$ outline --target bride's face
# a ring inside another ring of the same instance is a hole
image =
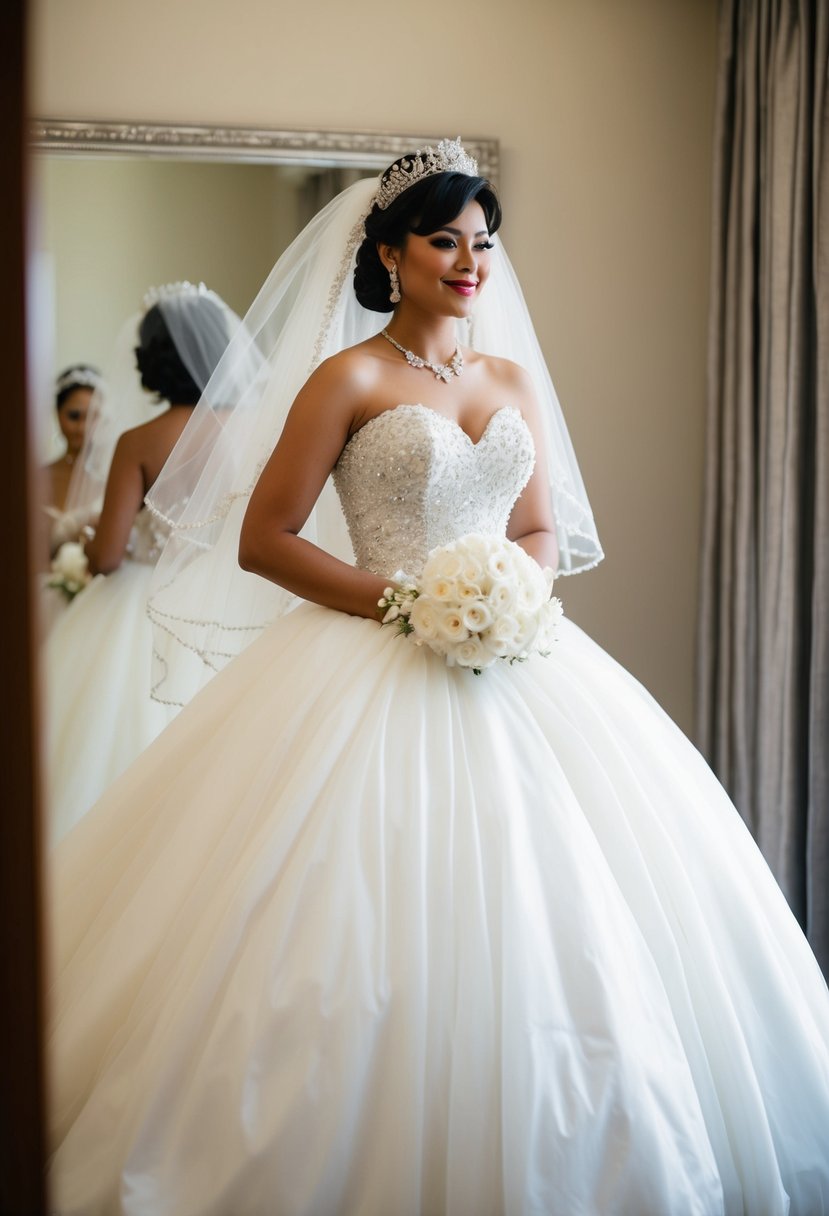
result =
[[[447,226],[425,236],[410,234],[403,249],[397,255],[401,292],[403,297],[425,309],[444,315],[464,317],[470,313],[488,277],[492,247],[482,206],[474,200]]]
[[[63,401],[57,413],[59,425],[67,443],[68,451],[75,453],[79,451],[83,442],[88,412],[93,393],[91,388],[77,387]]]

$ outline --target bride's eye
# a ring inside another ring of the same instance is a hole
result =
[[[454,248],[456,243],[451,238],[445,237],[440,237],[432,241],[433,246],[439,248]]]
[[[485,250],[490,250],[494,248],[494,243],[490,241],[485,241],[477,244],[474,248]]]

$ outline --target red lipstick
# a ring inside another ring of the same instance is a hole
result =
[[[465,296],[469,296],[473,295],[477,287],[476,281],[460,280],[444,280],[444,283],[458,293]]]

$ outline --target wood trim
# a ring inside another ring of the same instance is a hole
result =
[[[26,47],[25,0],[6,0],[0,7],[0,144],[3,148],[5,220],[0,252],[0,362],[4,369],[4,467],[0,483],[0,516],[7,524],[4,541],[4,613],[6,632],[0,667],[4,722],[0,735],[0,1060],[0,1212],[14,1216],[36,1216],[47,1211],[44,1176],[45,1147],[41,945],[41,878],[39,829],[38,716],[33,581],[34,513],[27,508],[35,497],[27,392],[26,353],[26,173],[28,132],[24,110]]]

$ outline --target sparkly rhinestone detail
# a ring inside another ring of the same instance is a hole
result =
[[[401,158],[381,176],[374,201],[381,210],[386,209],[400,194],[420,180],[438,173],[451,172],[474,176],[478,175],[478,163],[464,150],[459,137],[454,140],[445,139],[438,142],[436,149],[430,146],[418,150],[410,157]]]
[[[342,290],[347,274],[352,271],[356,251],[365,236],[365,214],[357,220],[352,229],[343,252],[339,266],[330,287],[323,317],[315,344],[309,371],[309,375],[323,359],[334,313],[338,303],[342,304]]]
[[[399,285],[399,279],[397,267],[394,263],[389,270],[390,280],[390,295],[389,297],[390,303],[395,304],[400,302],[401,296]]]
[[[450,381],[453,376],[458,377],[462,374],[464,363],[460,348],[456,346],[455,352],[447,364],[435,364],[418,356],[398,343],[384,328],[380,334],[392,345],[403,354],[409,364],[414,368],[425,368],[432,371],[436,378],[446,383]]]
[[[127,557],[134,562],[147,565],[153,565],[157,562],[169,534],[169,529],[146,508],[142,508],[137,515],[129,536],[127,548]]]
[[[519,410],[507,406],[495,412],[477,444],[452,420],[420,404],[404,404],[380,413],[362,426],[345,447],[335,467],[333,477],[346,519],[358,566],[389,579],[399,569],[416,578],[431,549],[473,530],[504,536],[513,505],[529,479],[535,460],[532,438]]]
[[[185,280],[173,282],[148,289],[142,300],[142,309],[145,313],[156,304],[163,300],[179,296],[190,296],[195,297],[208,295],[208,289],[203,281],[195,284]]]
[[[80,387],[88,387],[94,389],[100,388],[103,383],[102,377],[91,368],[76,368],[70,370],[57,378],[55,384],[55,393],[59,394],[69,388]]]

